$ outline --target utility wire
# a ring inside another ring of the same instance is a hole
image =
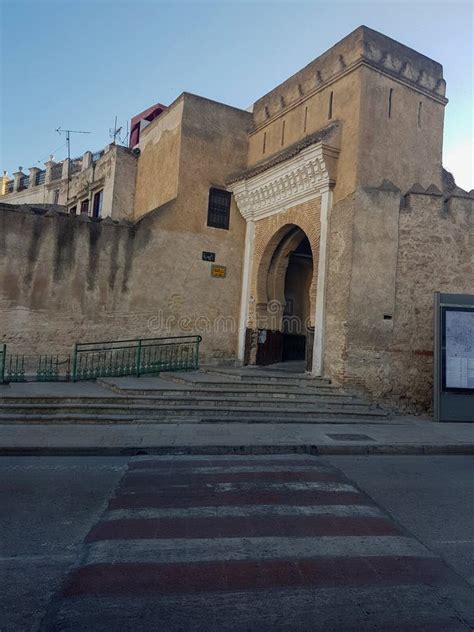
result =
[[[54,150],[50,152],[43,158],[38,160],[37,163],[42,163],[47,157],[48,159],[50,155],[54,154],[61,149],[66,146],[67,143],[66,142]]]

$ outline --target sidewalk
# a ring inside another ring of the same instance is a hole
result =
[[[383,424],[360,423],[355,424],[333,423],[304,424],[296,423],[280,424],[262,423],[171,423],[122,424],[104,425],[100,424],[74,425],[5,424],[0,427],[0,455],[66,455],[95,454],[106,455],[134,454],[138,453],[161,454],[167,453],[206,454],[286,453],[303,452],[317,454],[474,454],[474,426],[470,424],[439,424],[430,421],[404,417],[392,420]]]

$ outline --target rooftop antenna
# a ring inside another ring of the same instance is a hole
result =
[[[72,130],[68,129],[64,130],[59,126],[55,131],[59,134],[66,133],[67,155],[67,159],[70,160],[70,133],[84,134],[88,134],[92,133],[88,131],[84,131]],[[69,193],[70,171],[70,163],[68,161],[67,189],[66,202],[68,202],[69,198]]]
[[[117,128],[117,116],[115,116],[114,128],[113,129],[109,129],[109,134],[113,141],[114,145],[116,142],[117,137],[118,137],[120,141],[121,139],[119,135],[122,130],[122,126]]]

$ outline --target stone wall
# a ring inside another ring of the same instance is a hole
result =
[[[163,113],[141,131],[138,148],[140,152],[137,169],[136,182],[136,190],[133,215],[136,219],[176,198],[178,191],[179,167],[183,106],[183,98],[180,97]]]
[[[435,291],[472,294],[474,290],[474,212],[472,196],[450,197],[447,201],[431,187],[431,193],[418,186],[404,197],[389,182],[376,189],[360,189],[342,205],[336,206],[332,213],[327,305],[325,370],[336,382],[356,384],[363,387],[376,399],[385,401],[401,411],[426,412],[431,407],[433,362],[433,295]]]
[[[143,246],[146,239],[142,233],[136,241],[136,232],[133,227],[107,220],[95,223],[88,219],[55,212],[37,213],[26,210],[13,210],[0,207],[0,340],[19,353],[69,353],[74,342],[82,340],[103,340],[111,337],[120,338],[129,337],[134,308],[131,302],[130,284],[135,248]],[[145,331],[146,323],[142,322],[135,325],[141,332]]]

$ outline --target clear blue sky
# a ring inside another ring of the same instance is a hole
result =
[[[1,0],[1,140],[0,167],[11,173],[19,167],[38,166],[65,141],[54,130],[59,127],[91,131],[88,136],[72,136],[72,155],[79,155],[87,149],[96,150],[107,144],[115,115],[123,126],[131,117],[155,102],[170,103],[184,90],[239,107],[245,108],[361,24],[374,28],[438,61],[443,64],[450,102],[446,109],[444,162],[464,188],[472,189],[473,67],[472,5],[467,2],[380,2],[374,3],[247,1],[184,2],[88,0],[63,0],[56,2],[44,0]],[[57,159],[65,158],[65,146],[53,153]]]

